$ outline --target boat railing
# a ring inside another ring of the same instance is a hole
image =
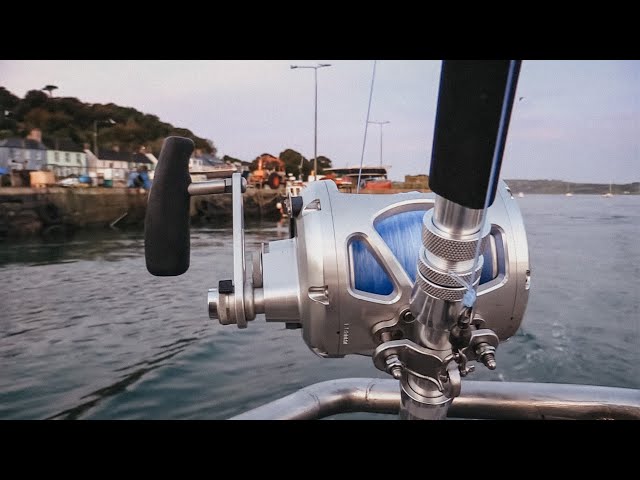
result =
[[[550,420],[554,419],[569,420],[640,420],[640,390],[625,388],[570,384],[517,382],[467,381],[463,383],[461,395],[454,399],[448,411],[448,418],[511,420]],[[393,379],[359,378],[345,378],[317,383],[301,389],[291,394],[236,416],[231,420],[310,420],[324,418],[339,414],[358,412],[385,414],[398,414],[400,409],[400,383]]]

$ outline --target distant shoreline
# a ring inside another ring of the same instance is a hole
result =
[[[556,194],[563,195],[569,193],[576,195],[585,194],[598,195],[602,195],[610,192],[614,195],[640,195],[640,182],[618,184],[600,183],[584,183],[568,182],[557,180],[534,180],[504,179],[514,195],[521,192],[524,194]]]

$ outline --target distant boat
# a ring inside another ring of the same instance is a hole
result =
[[[574,196],[573,195],[573,193],[569,190],[571,190],[570,185],[571,185],[570,182],[567,186],[567,193],[566,191],[565,196],[570,197]]]
[[[518,195],[519,198],[523,198],[524,197],[524,193],[523,192],[519,192]]]
[[[609,188],[609,192],[606,193],[601,196],[608,198],[613,196],[612,191],[612,183],[610,182]]]

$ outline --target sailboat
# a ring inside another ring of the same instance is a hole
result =
[[[570,182],[567,186],[567,193],[566,191],[565,196],[570,197],[574,196],[573,195],[573,193],[569,190],[571,190],[570,187]]]
[[[601,196],[608,198],[613,196],[612,191],[612,182],[610,182],[609,188],[609,192],[606,193]]]

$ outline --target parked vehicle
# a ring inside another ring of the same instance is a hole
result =
[[[273,189],[277,189],[286,183],[286,175],[284,162],[278,158],[268,154],[263,154],[258,157],[258,168],[249,174],[248,183],[258,188],[262,188],[266,185]]]

